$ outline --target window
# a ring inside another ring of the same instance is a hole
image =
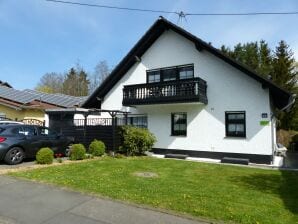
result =
[[[153,83],[167,81],[179,80],[179,79],[183,80],[184,79],[189,79],[194,78],[194,68],[193,64],[189,64],[191,65],[184,65],[171,67],[156,69],[147,71],[147,83]]]
[[[131,125],[142,128],[147,128],[147,116],[140,116],[136,117],[129,117],[128,119],[128,123]]]
[[[162,72],[163,77],[163,81],[169,81],[176,80],[177,78],[177,69],[175,68],[171,68],[167,69],[163,69]]]
[[[174,136],[186,136],[187,132],[187,114],[185,113],[172,113],[171,117],[172,131],[171,135]]]
[[[39,128],[40,132],[40,135],[47,136],[55,136],[56,134],[56,132],[52,130],[45,128]]]
[[[147,82],[149,83],[160,82],[160,71],[158,70],[156,71],[151,71],[147,73],[147,80],[148,78]]]
[[[226,132],[226,136],[229,137],[246,137],[246,125],[245,116],[245,112],[226,112],[225,114]]]
[[[183,67],[179,68],[179,79],[186,79],[193,78],[194,76],[194,70],[193,66],[186,66],[188,67]]]
[[[2,112],[0,112],[0,120],[5,120],[6,116],[6,114]]]
[[[27,126],[29,127],[24,126],[24,127],[19,128],[13,131],[16,131],[20,134],[27,136],[36,136],[37,134],[36,129],[33,127],[31,127]]]

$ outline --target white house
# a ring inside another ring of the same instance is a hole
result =
[[[157,138],[154,151],[161,154],[172,153],[184,154],[192,156],[222,159],[223,157],[246,158],[255,163],[270,163],[274,152],[275,140],[275,122],[273,112],[275,108],[282,109],[288,106],[292,98],[291,94],[255,73],[243,65],[224,55],[217,49],[179,27],[160,17],[138,42],[113,71],[110,75],[87,100],[83,105],[84,108],[96,108],[131,112],[131,117],[141,116],[133,114],[142,114],[142,121]]]

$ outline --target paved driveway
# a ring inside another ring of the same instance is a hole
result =
[[[117,202],[110,200],[97,198],[47,185],[21,180],[0,175],[0,223],[9,224],[21,223],[24,224],[39,224],[43,223],[48,224],[93,224],[97,223],[102,224],[147,224],[151,223],[168,224],[202,224],[207,222],[200,222],[167,214]]]

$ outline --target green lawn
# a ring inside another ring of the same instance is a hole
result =
[[[194,216],[239,223],[266,223],[271,224],[276,223],[291,224],[298,223],[298,172],[294,172],[254,169],[250,168],[183,161],[147,158],[129,158],[119,159],[105,158],[88,162],[49,167],[24,172],[12,173],[10,175],[54,184],[85,192],[89,192],[135,203],[148,205],[159,208],[167,209]],[[159,177],[150,178],[138,177],[133,174],[138,171],[155,172]]]

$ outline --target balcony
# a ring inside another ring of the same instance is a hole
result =
[[[124,86],[123,91],[123,106],[140,105],[155,104],[178,103],[187,103],[194,102],[206,104],[208,103],[207,96],[207,86],[206,82],[202,78],[195,78],[180,80],[168,81],[152,83],[139,84],[135,85],[128,85]]]

